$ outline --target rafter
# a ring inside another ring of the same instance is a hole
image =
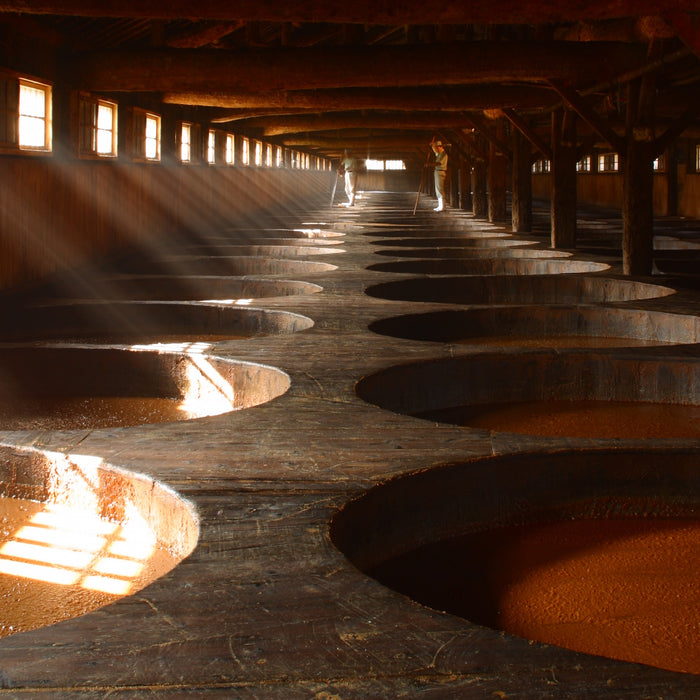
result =
[[[625,147],[625,142],[623,137],[616,132],[605,118],[597,114],[581,96],[572,88],[561,81],[550,80],[550,83],[564,101],[572,109],[594,130],[614,148],[618,153],[624,153]]]
[[[512,161],[512,149],[498,137],[480,116],[472,114],[468,117],[467,122],[483,136],[504,156],[509,160]]]
[[[507,108],[502,111],[514,127],[518,129],[539,152],[548,160],[552,160],[552,150],[539,136],[522,117],[512,109]]]
[[[428,111],[445,111],[482,110],[498,106],[515,107],[521,109],[546,108],[559,100],[550,88],[530,84],[524,85],[488,85],[449,87],[383,88],[358,88],[315,90],[300,90],[253,93],[244,91],[228,92],[215,91],[165,92],[163,98],[164,103],[239,109],[275,108],[280,109],[305,109],[315,111],[386,110]]]
[[[434,85],[437,77],[442,85],[465,85],[505,81],[586,80],[590,75],[611,76],[641,65],[645,55],[643,47],[626,44],[595,44],[524,42],[474,42],[465,44],[442,45],[438,52],[433,45],[401,46],[287,48],[228,52],[213,49],[93,52],[75,56],[74,69],[80,87],[97,91],[165,92],[198,90],[268,92],[279,90],[366,87],[401,87]]]
[[[564,4],[559,0],[540,0],[536,3],[525,3],[520,0],[472,0],[468,3],[451,0],[437,0],[427,3],[423,0],[356,0],[351,3],[336,3],[332,7],[324,0],[300,0],[283,4],[275,0],[200,0],[194,3],[189,0],[120,0],[116,2],[101,0],[0,0],[0,12],[103,17],[132,17],[162,19],[182,18],[279,22],[311,22],[323,17],[336,23],[383,24],[431,24],[435,25],[481,23],[507,24],[606,19],[634,16],[657,15],[666,10],[697,11],[697,0],[570,0]]]

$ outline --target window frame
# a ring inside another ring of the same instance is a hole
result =
[[[76,123],[77,135],[77,149],[78,157],[82,159],[114,159],[118,157],[118,103],[87,93],[80,93],[77,98],[78,103]],[[100,107],[106,107],[111,110],[112,126],[110,130],[111,142],[111,152],[103,152],[99,150],[100,137],[100,131],[108,131],[99,127],[99,113]],[[87,108],[91,109],[89,124],[84,118]],[[85,137],[86,131],[89,131],[89,136]],[[86,145],[88,140],[91,145]]]
[[[217,131],[214,129],[208,129],[207,133],[206,150],[206,161],[208,165],[217,165]]]
[[[180,123],[180,127],[178,135],[177,150],[180,163],[187,165],[193,163],[193,147],[194,125],[190,122],[184,121]],[[184,156],[186,151],[186,158]],[[187,136],[185,139],[185,133]]]
[[[161,163],[162,135],[161,127],[162,123],[161,116],[155,112],[138,107],[132,107],[131,112],[130,127],[131,131],[129,140],[130,144],[131,157],[134,162],[145,163]],[[156,133],[155,137],[148,136],[148,124],[151,120],[155,122],[156,126]],[[148,151],[148,144],[150,140],[155,140],[156,152],[154,156],[147,155]]]
[[[19,150],[23,152],[48,153],[52,151],[52,86],[45,82],[23,77],[19,77],[18,104],[17,115],[18,113],[17,145]],[[44,110],[43,115],[39,116],[32,114],[22,114],[22,87],[37,90],[42,92],[44,97]],[[41,146],[30,145],[22,144],[22,123],[23,117],[27,118],[40,120],[43,124],[43,142]]]
[[[235,165],[235,135],[231,133],[225,133],[224,156],[224,160],[225,164],[231,166]]]
[[[53,156],[53,95],[54,85],[51,81],[36,77],[26,73],[14,71],[10,69],[0,68],[0,133],[0,153],[29,156]],[[41,89],[44,93],[44,146],[20,146],[20,96],[22,84],[31,87]]]
[[[606,152],[598,155],[597,164],[598,162],[598,173],[619,173],[620,163],[619,154],[616,152]]]

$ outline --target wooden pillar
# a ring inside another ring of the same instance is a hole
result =
[[[501,222],[507,220],[507,205],[506,200],[507,178],[507,173],[508,163],[507,158],[499,152],[492,141],[490,145],[488,172],[488,217],[490,222]],[[501,124],[497,134],[502,140],[502,134],[503,128]]]
[[[485,160],[478,158],[474,160],[472,175],[473,211],[474,218],[488,218],[487,173],[487,164]]]
[[[574,249],[576,244],[576,213],[577,203],[575,114],[571,111],[556,110],[552,115],[552,150],[553,154],[552,167],[551,230],[551,248]]]
[[[667,187],[666,204],[666,215],[675,217],[678,213],[678,191],[679,186],[678,175],[678,162],[675,144],[669,147],[665,153],[665,166]]]
[[[625,146],[625,153],[623,157],[623,198],[622,207],[623,233],[622,238],[623,274],[642,276],[651,275],[653,262],[653,162],[656,154],[652,128],[649,127],[652,101],[652,93],[647,82],[640,80],[629,81],[627,92],[627,112]]]
[[[652,274],[653,252],[653,163],[655,156],[652,140],[638,133],[627,140],[626,154],[623,160],[623,176],[624,174],[622,215],[623,223],[623,273],[627,275],[647,276]]]
[[[530,143],[519,130],[514,129],[512,133],[513,145],[512,188],[512,232],[528,232],[532,230],[532,151]]]
[[[460,183],[460,198],[459,205],[462,210],[472,211],[473,208],[471,186],[471,176],[472,166],[471,161],[464,161],[463,159],[459,173]]]

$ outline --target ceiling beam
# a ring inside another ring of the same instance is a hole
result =
[[[604,117],[596,113],[590,105],[578,94],[576,90],[560,81],[550,81],[551,85],[560,95],[566,104],[572,109],[615,150],[622,154],[625,152],[625,139],[615,131],[608,120]]]
[[[262,128],[262,134],[268,137],[296,133],[330,131],[340,129],[366,128],[395,129],[436,129],[444,127],[463,127],[467,122],[464,114],[460,112],[415,112],[407,111],[398,113],[355,113],[351,114],[341,113],[333,113],[325,115],[310,115],[279,117],[273,116],[251,119],[241,124],[242,128]]]
[[[404,88],[360,88],[313,90],[280,91],[259,93],[209,91],[165,92],[162,97],[164,103],[237,109],[300,109],[318,111],[386,110],[429,111],[439,110],[446,111],[481,110],[496,107],[512,107],[524,110],[551,106],[559,101],[558,95],[548,87],[533,85],[494,85],[486,84],[481,86]]]
[[[523,117],[511,109],[505,108],[503,112],[512,125],[521,132],[536,149],[548,160],[552,160],[552,150],[527,122]]]
[[[199,49],[135,51],[101,51],[79,54],[74,57],[73,72],[80,88],[98,91],[163,92],[204,90],[263,92],[280,90],[367,87],[403,87],[440,84],[459,85],[506,81],[567,80],[575,84],[592,76],[612,76],[641,65],[645,58],[644,46],[613,43],[483,42],[441,45],[438,51],[433,45],[399,46],[286,48],[233,52],[210,49]]]
[[[423,0],[355,0],[351,2],[330,4],[325,0],[299,0],[283,3],[278,0],[201,0],[195,2],[188,0],[25,0],[0,0],[0,12],[90,17],[123,17],[161,19],[199,19],[277,22],[318,22],[320,17],[326,22],[354,24],[430,24],[434,25],[483,23],[518,24],[561,22],[579,20],[597,20],[660,14],[666,11],[697,11],[697,0],[567,0],[540,0],[533,2],[518,0],[472,0],[465,2],[450,0],[432,0],[429,4]]]

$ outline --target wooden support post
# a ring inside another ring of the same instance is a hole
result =
[[[626,156],[623,161],[624,176],[622,216],[623,222],[623,274],[634,275],[646,276],[652,274],[653,252],[653,168],[654,154],[653,143],[650,139],[636,138],[633,134],[627,143]]]
[[[653,163],[656,153],[657,144],[653,138],[652,130],[644,125],[644,115],[639,108],[642,85],[639,79],[628,83],[627,98],[626,147],[623,162],[623,198],[622,207],[623,233],[622,237],[623,273],[627,275],[644,276],[651,275],[653,262]]]
[[[477,218],[488,218],[487,173],[487,162],[482,159],[475,159],[473,165],[472,180],[473,202],[473,215]]]
[[[512,232],[529,232],[532,228],[532,150],[529,140],[517,129],[512,132],[513,144],[512,190]]]
[[[577,197],[576,164],[577,151],[576,146],[575,114],[571,111],[556,110],[552,115],[552,149],[553,153],[552,170],[551,229],[551,248],[574,249],[576,242],[576,219]]]
[[[488,169],[488,217],[490,222],[501,222],[507,220],[507,208],[506,197],[508,160],[502,154],[493,141],[490,141],[490,154]],[[499,124],[500,127],[497,136],[502,142],[502,133],[503,127]]]
[[[460,200],[459,205],[462,210],[473,211],[473,205],[471,188],[471,184],[472,161],[463,161],[462,166],[459,172],[460,180]]]
[[[675,143],[666,149],[664,156],[667,186],[666,203],[666,216],[676,216],[678,213],[678,195],[679,191],[678,170],[678,163]]]

